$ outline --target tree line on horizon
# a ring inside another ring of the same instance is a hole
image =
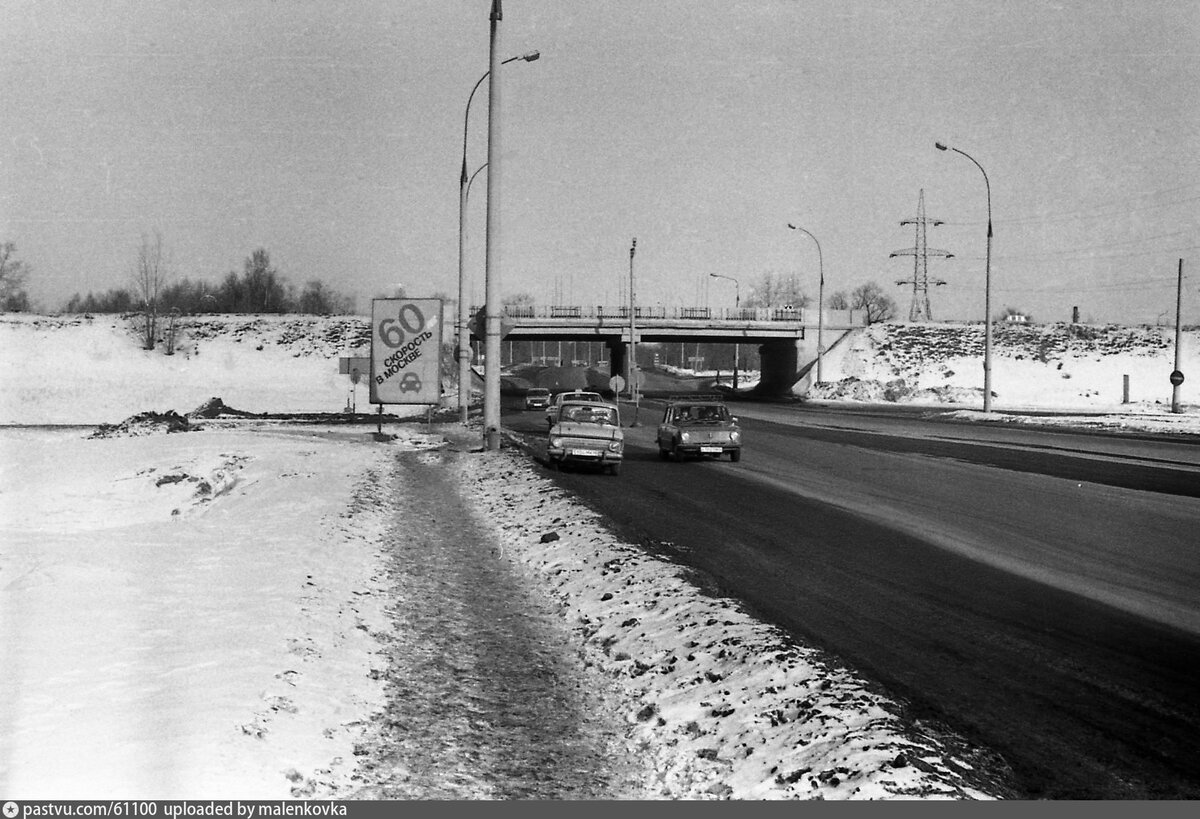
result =
[[[267,250],[259,248],[245,259],[242,272],[230,271],[219,283],[183,278],[175,280],[160,234],[156,232],[152,238],[144,236],[130,271],[129,284],[98,292],[74,293],[58,312],[107,314],[143,312],[151,317],[176,311],[183,313],[298,313],[322,315],[352,315],[357,310],[354,298],[343,294],[320,279],[311,279],[298,289],[272,264]],[[36,312],[43,308],[30,300],[26,286],[32,271],[27,263],[18,258],[15,242],[0,242],[0,312]],[[155,320],[147,320],[147,334],[152,336]]]
[[[140,249],[132,286],[113,288],[98,294],[89,291],[86,296],[76,292],[62,309],[68,313],[120,313],[142,311],[164,314],[177,310],[182,313],[295,313],[340,315],[354,313],[354,299],[341,293],[319,279],[310,280],[298,289],[272,264],[267,250],[258,248],[245,260],[242,272],[231,271],[217,284],[201,280],[194,281],[185,277],[172,282],[163,262],[160,242],[145,241]]]

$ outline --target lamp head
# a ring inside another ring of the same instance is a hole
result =
[[[948,146],[946,144],[939,142],[935,142],[935,147],[939,150],[944,151],[948,150]]]
[[[537,61],[540,57],[540,52],[535,50],[524,55],[520,58],[528,62]]]
[[[796,228],[794,224],[790,223],[788,223],[787,226],[790,230],[791,229],[795,230]]]

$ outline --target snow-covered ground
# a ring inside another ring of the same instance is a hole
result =
[[[831,347],[823,362],[822,385],[812,385],[812,373],[796,388],[811,401],[890,402],[958,410],[957,417],[1000,423],[1036,423],[1136,431],[1200,433],[1200,402],[1196,402],[1194,380],[1181,385],[1181,413],[1171,413],[1172,391],[1170,376],[1175,367],[1175,345],[1173,328],[1076,325],[997,325],[993,340],[992,411],[986,416],[975,411],[982,408],[984,331],[977,325],[895,323],[875,325],[853,333]],[[1200,378],[1200,331],[1186,330],[1182,334],[1179,368],[1188,380]],[[1066,413],[1056,418],[1045,416],[1047,412]]]
[[[187,412],[214,395],[246,412],[341,411],[352,389],[336,358],[356,353],[350,322],[278,319],[207,321],[171,356],[140,350],[123,320],[4,316],[0,325],[0,515],[0,793],[7,798],[322,798],[326,797],[489,798],[510,792],[485,775],[488,758],[456,746],[446,732],[500,732],[513,727],[471,698],[460,721],[412,707],[398,723],[394,703],[435,682],[426,669],[441,669],[447,685],[484,685],[486,675],[455,663],[405,664],[430,649],[421,622],[469,637],[475,589],[464,582],[418,583],[397,568],[404,532],[419,555],[438,548],[506,574],[530,593],[529,614],[555,655],[610,712],[593,733],[627,764],[591,796],[662,798],[988,798],[1005,794],[990,758],[929,726],[905,725],[894,705],[836,662],[754,620],[731,602],[703,595],[678,568],[618,538],[516,451],[478,452],[479,430],[414,421],[371,427],[242,420],[194,420],[192,432],[169,434],[146,429],[93,438],[93,427],[36,428],[19,425],[112,423],[146,410]],[[1059,361],[1071,370],[1080,402],[1069,407],[1197,431],[1194,412],[1174,416],[1148,396],[1133,408],[1085,392],[1082,362],[1054,357],[1023,374],[1029,398],[1061,396]],[[463,752],[443,771],[396,767],[405,736]],[[441,476],[451,519],[421,516],[417,468]],[[1109,369],[1159,381],[1163,356],[1130,354]],[[945,379],[943,358],[923,369],[897,361],[877,376]],[[861,382],[883,358],[875,346],[863,362],[827,360],[826,380],[857,367]],[[460,661],[521,673],[465,647]],[[1029,417],[1000,411],[988,421]],[[1007,408],[999,375],[997,409]],[[553,781],[536,795],[555,796]]]

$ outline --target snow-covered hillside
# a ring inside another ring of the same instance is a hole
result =
[[[993,336],[993,407],[999,409],[1061,408],[1080,409],[1109,409],[1122,406],[1125,376],[1129,376],[1129,407],[1171,403],[1169,376],[1174,368],[1175,345],[1173,328],[1056,324],[1044,325],[997,324]],[[807,379],[798,389],[809,398],[942,404],[982,405],[984,330],[982,325],[883,323],[852,332],[831,348],[823,363],[823,384],[809,388]],[[1181,371],[1200,378],[1200,332],[1191,329],[1183,334]],[[1185,380],[1184,401],[1192,387]]]
[[[354,388],[347,376],[339,374],[339,357],[369,355],[369,322],[363,317],[238,316],[200,316],[179,318],[170,356],[169,324],[164,323],[160,342],[152,352],[142,349],[138,316],[44,316],[9,314],[0,316],[0,424],[92,424],[116,422],[144,410],[188,412],[215,396],[230,406],[249,412],[340,412],[349,404]],[[356,387],[360,411],[368,410],[365,384]]]

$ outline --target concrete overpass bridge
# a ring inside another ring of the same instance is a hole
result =
[[[631,323],[629,306],[555,306],[506,307],[504,341],[567,341],[602,342],[609,348],[612,373],[628,374],[628,349],[631,342],[722,343],[758,346],[761,364],[760,391],[771,394],[789,392],[809,363],[816,360],[818,326],[822,323],[826,350],[847,332],[865,326],[865,310],[825,310],[821,318],[815,309],[768,308],[636,307]],[[472,321],[472,340],[482,341]],[[477,315],[479,308],[472,306],[471,315]]]

